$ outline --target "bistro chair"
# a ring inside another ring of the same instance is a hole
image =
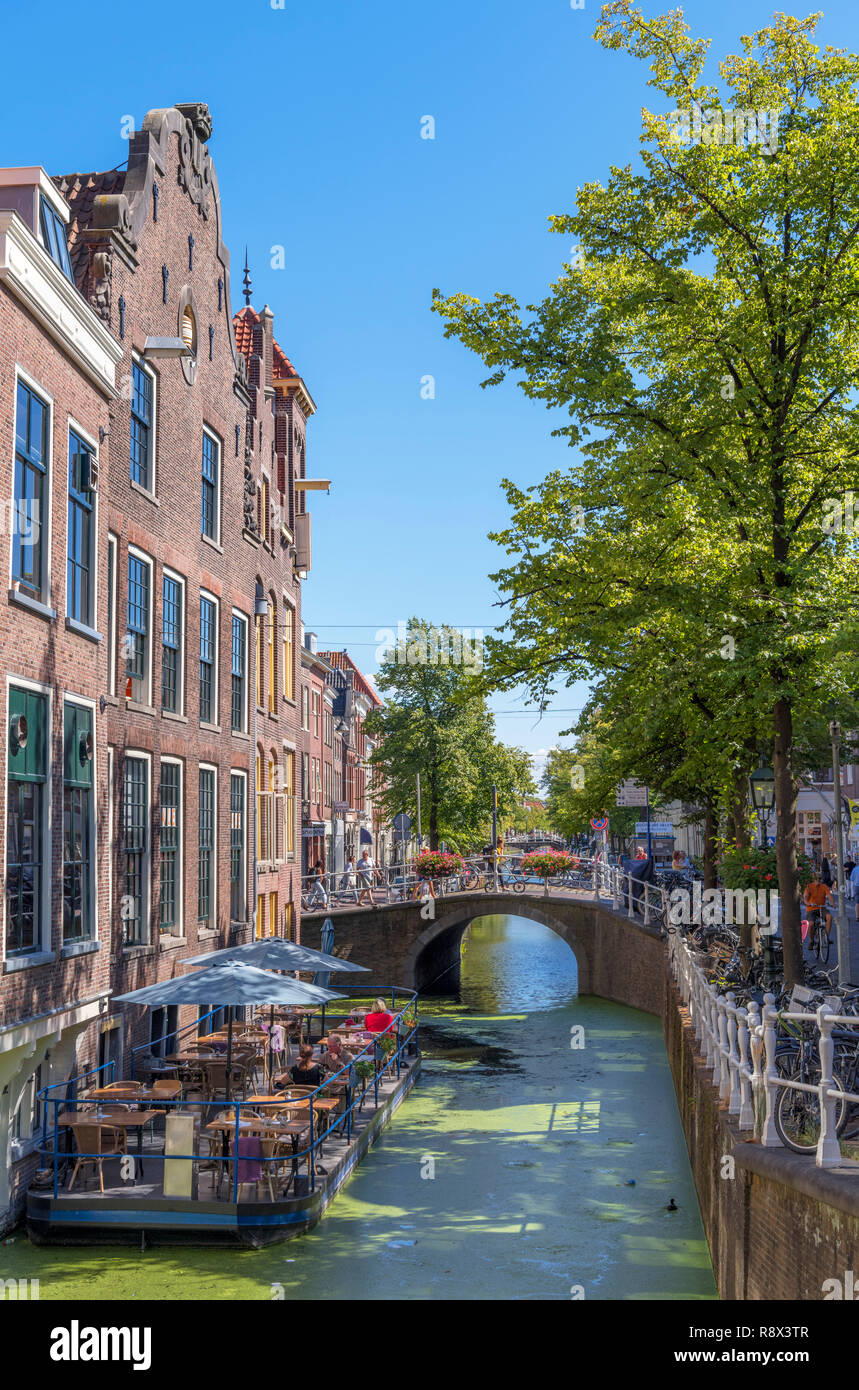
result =
[[[105,1158],[125,1154],[120,1135],[114,1127],[107,1125],[80,1123],[73,1126],[73,1130],[78,1156],[70,1178],[68,1190],[71,1191],[78,1172],[81,1168],[97,1167],[101,1192],[104,1195],[103,1165]]]
[[[141,1081],[128,1080],[123,1081],[116,1081],[108,1084],[104,1089],[112,1091],[139,1091],[142,1087]]]

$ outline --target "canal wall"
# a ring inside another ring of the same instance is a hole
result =
[[[766,1148],[740,1131],[717,1090],[697,1048],[697,1040],[676,987],[666,971],[663,1019],[666,1045],[697,1194],[721,1299],[731,1300],[820,1300],[834,1289],[830,1281],[853,1288],[847,1272],[859,1270],[859,1163],[834,1169],[819,1169],[813,1160],[777,1147]]]

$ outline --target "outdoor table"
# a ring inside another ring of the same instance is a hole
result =
[[[124,1104],[133,1104],[144,1102],[173,1099],[178,1098],[181,1094],[181,1085],[177,1080],[174,1084],[174,1090],[170,1093],[166,1093],[163,1089],[157,1091],[153,1088],[131,1088],[125,1089],[118,1086],[114,1088],[95,1088],[89,1091],[84,1098],[85,1100],[113,1101]]]
[[[283,1121],[250,1117],[241,1117],[238,1122],[240,1135],[261,1135],[290,1138],[292,1146],[292,1179],[294,1184],[298,1166],[297,1159],[299,1142],[302,1135],[308,1132],[308,1125],[300,1121]],[[223,1137],[223,1153],[227,1157],[227,1136],[236,1129],[235,1118],[218,1118],[206,1126],[208,1132],[221,1133]],[[234,1155],[234,1161],[242,1161],[242,1155]]]
[[[140,1176],[144,1176],[142,1137],[143,1128],[155,1118],[167,1114],[163,1110],[131,1111],[110,1113],[100,1110],[93,1112],[69,1112],[59,1117],[59,1126],[73,1126],[80,1123],[89,1124],[95,1123],[100,1127],[110,1127],[137,1130],[137,1154],[140,1164]]]

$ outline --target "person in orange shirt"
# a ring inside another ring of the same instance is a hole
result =
[[[803,902],[809,913],[819,916],[821,910],[826,907],[826,923],[827,933],[831,937],[832,916],[829,907],[834,904],[830,888],[822,882],[818,874],[814,874],[811,881],[806,887],[803,896]]]

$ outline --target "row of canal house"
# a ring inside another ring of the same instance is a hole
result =
[[[311,566],[306,434],[315,407],[308,388],[275,339],[272,311],[253,309],[247,273],[243,308],[234,315],[207,106],[190,104],[149,112],[127,147],[127,168],[50,178],[41,167],[0,170],[0,429],[3,433],[0,621],[2,758],[0,837],[4,879],[0,992],[0,1228],[10,1224],[38,1162],[39,1089],[111,1060],[128,1076],[134,1047],[159,1052],[164,1034],[195,1019],[191,1010],[155,1012],[112,1006],[112,995],[176,975],[184,957],[272,933],[299,936],[303,825],[300,790],[309,727],[302,713],[301,581]],[[320,822],[346,821],[350,778],[364,753],[352,743],[334,666],[322,685],[319,728],[331,751],[330,800],[313,803]],[[333,720],[340,719],[339,780],[333,755]]]

